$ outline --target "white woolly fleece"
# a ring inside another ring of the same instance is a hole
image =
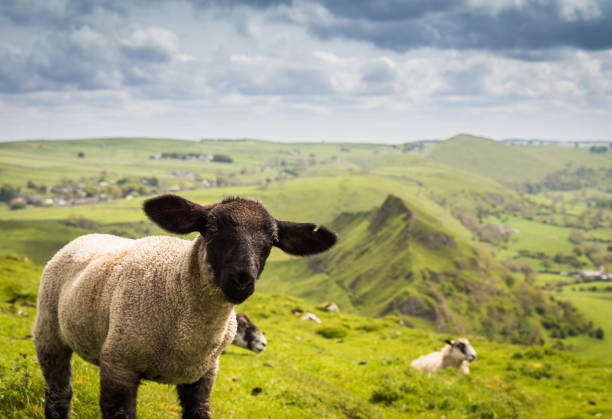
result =
[[[459,369],[464,373],[469,374],[469,363],[465,356],[471,354],[476,355],[474,350],[466,339],[459,339],[456,341],[462,341],[466,344],[467,354],[464,354],[460,351],[447,344],[441,351],[429,353],[418,358],[410,364],[412,367],[425,372],[433,372],[447,368],[452,367]]]
[[[236,331],[234,305],[228,302],[219,287],[214,284],[210,266],[204,263],[206,256],[204,240],[200,235],[193,242],[165,236],[148,237],[137,240],[126,239],[110,235],[94,234],[79,237],[62,248],[45,267],[41,280],[38,301],[38,310],[34,327],[34,338],[37,345],[66,346],[91,363],[112,365],[120,376],[122,370],[136,372],[145,378],[164,383],[175,384],[196,382],[206,371],[216,368],[220,353],[232,340]]]

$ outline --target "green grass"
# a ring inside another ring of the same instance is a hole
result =
[[[465,376],[452,370],[430,375],[412,370],[408,365],[411,360],[427,352],[439,349],[447,336],[399,326],[395,318],[371,319],[343,313],[324,313],[298,299],[258,293],[237,309],[247,313],[266,334],[269,343],[266,351],[259,355],[231,346],[221,358],[221,368],[212,394],[212,409],[214,417],[277,417],[281,418],[332,417],[353,417],[357,418],[422,416],[429,417],[562,417],[591,417],[595,414],[612,415],[611,386],[612,364],[582,360],[568,353],[546,349],[494,344],[476,336],[470,337],[479,357],[471,366],[471,375]],[[31,329],[36,309],[20,306],[18,301],[16,307],[1,303],[0,327],[0,416],[8,418],[42,417],[43,389],[41,373],[37,365],[31,340],[26,338]],[[81,418],[99,417],[98,396],[98,368],[73,357],[73,416]],[[153,418],[176,417],[180,412],[174,389],[169,386],[146,382],[139,391],[138,408],[139,417]],[[317,312],[325,328],[344,331],[342,340],[320,336],[321,326],[289,313],[295,308]],[[255,387],[263,389],[259,395],[252,395]],[[28,313],[27,317],[15,315],[17,310]],[[36,278],[33,271],[28,280]]]
[[[510,217],[503,224],[518,231],[513,237],[509,245],[509,248],[516,251],[522,249],[532,252],[542,252],[548,255],[554,256],[557,252],[565,253],[569,253],[573,250],[573,245],[568,239],[571,228],[562,227],[514,217]]]
[[[540,287],[553,286],[560,282],[570,282],[574,280],[574,278],[569,277],[557,274],[544,273],[540,273],[537,277],[536,285]]]
[[[0,256],[0,300],[7,300],[18,299],[32,303],[36,302],[39,278],[42,272],[42,268],[34,264],[27,258],[14,254]]]
[[[67,243],[80,235],[89,233],[90,231],[67,226],[57,221],[8,221],[0,220],[0,228],[2,231],[3,239],[0,243],[0,254],[5,254],[14,252],[26,255],[38,264],[43,264],[47,262],[57,250]]]
[[[601,327],[604,332],[604,339],[601,340],[585,336],[567,338],[566,343],[571,345],[573,351],[581,356],[588,358],[612,361],[612,314],[612,292],[600,290],[596,292],[580,291],[580,288],[587,289],[594,286],[600,289],[612,285],[612,283],[608,282],[606,283],[595,283],[573,284],[563,287],[562,294],[554,293],[555,297],[561,299],[569,301],[581,309],[587,318]]]

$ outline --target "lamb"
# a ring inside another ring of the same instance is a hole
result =
[[[256,326],[246,314],[242,313],[236,313],[237,330],[232,343],[232,344],[252,351],[256,353],[262,352],[266,347],[267,341],[264,335]]]
[[[233,340],[237,326],[233,306],[244,301],[253,293],[273,245],[292,255],[308,255],[325,251],[336,243],[337,235],[322,225],[275,220],[259,202],[243,198],[232,197],[211,205],[201,205],[175,195],[162,195],[145,201],[143,210],[151,220],[169,232],[180,234],[199,232],[193,242],[166,236],[153,236],[134,240],[103,234],[83,235],[65,246],[46,265],[41,278],[33,335],[37,354],[45,382],[45,414],[47,418],[69,418],[72,392],[70,365],[71,354],[75,352],[84,359],[100,367],[100,403],[103,418],[135,418],[137,388],[142,379],[176,385],[184,418],[210,418],[210,395],[218,370],[220,352]]]
[[[469,374],[469,363],[473,362],[476,358],[476,352],[470,344],[468,340],[463,338],[453,340],[444,340],[447,344],[441,351],[422,356],[412,362],[410,365],[419,370],[427,372],[433,372],[450,367],[460,369],[464,374]]]

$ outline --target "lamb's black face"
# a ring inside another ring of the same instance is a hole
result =
[[[229,302],[239,304],[248,298],[255,291],[255,285],[261,274],[277,236],[276,220],[257,202],[244,199],[236,198],[226,200],[215,207],[210,213],[204,235],[207,242],[207,256],[213,270],[215,282],[219,285]]]
[[[275,220],[259,202],[241,198],[230,198],[216,204],[202,205],[189,201],[179,196],[168,194],[149,199],[144,204],[143,209],[150,219],[171,233],[185,234],[196,231],[200,232],[206,240],[207,261],[212,267],[215,282],[222,290],[228,301],[235,304],[243,302],[254,292],[256,282],[264,268],[265,263],[272,246],[276,246],[289,254],[303,256],[323,252],[335,244],[337,240],[336,234],[325,227],[309,223],[299,223]]]

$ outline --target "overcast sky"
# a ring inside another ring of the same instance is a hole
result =
[[[612,0],[235,0],[134,1],[120,0],[20,0],[0,1],[0,139],[136,136],[184,138],[256,138],[276,140],[401,142],[426,138],[445,138],[464,131],[495,138],[612,139]]]

